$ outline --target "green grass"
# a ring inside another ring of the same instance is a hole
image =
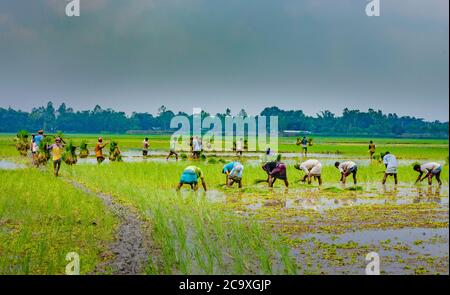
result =
[[[96,264],[100,262],[99,254],[112,239],[117,220],[106,211],[101,202],[97,198],[83,193],[49,174],[32,169],[9,171],[0,170],[0,176],[2,180],[0,194],[0,274],[64,274],[67,262],[65,259],[68,252],[77,252],[80,257],[80,272],[84,274],[93,271]]]
[[[286,245],[284,245],[262,225],[243,218],[208,201],[205,195],[184,190],[178,194],[174,190],[183,166],[175,164],[130,164],[119,163],[97,167],[90,165],[73,167],[65,172],[90,187],[115,195],[118,199],[139,209],[141,213],[149,219],[152,225],[152,240],[160,250],[160,256],[148,268],[148,273],[181,274],[250,274],[295,273],[296,267]],[[108,179],[118,179],[112,182]]]

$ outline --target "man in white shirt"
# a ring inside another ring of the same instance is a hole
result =
[[[244,147],[244,143],[242,138],[240,138],[236,143],[236,150],[237,156],[242,156]]]
[[[318,180],[319,185],[323,184],[322,183],[321,174],[322,165],[319,160],[313,159],[311,159],[304,162],[299,165],[297,164],[294,166],[296,169],[304,171],[305,175],[302,180],[304,183],[308,178],[308,184],[311,184],[311,178],[313,177]]]
[[[357,166],[355,162],[351,161],[346,161],[341,163],[339,162],[335,162],[335,167],[340,171],[341,175],[340,181],[344,184],[345,184],[346,178],[351,174],[352,174],[355,186],[357,182],[356,173],[357,175]]]
[[[200,157],[201,151],[201,143],[199,138],[197,137],[195,137],[193,141],[193,158],[196,159]]]
[[[386,168],[383,179],[382,183],[385,184],[388,176],[393,176],[394,178],[395,184],[398,184],[397,173],[398,169],[398,165],[396,157],[388,152],[386,152],[383,156],[383,162]]]
[[[422,181],[426,178],[428,178],[428,184],[432,186],[432,179],[435,175],[437,181],[438,181],[439,185],[442,185],[442,180],[441,182],[440,176],[442,169],[442,165],[438,163],[434,162],[428,162],[421,165],[418,164],[414,165],[413,169],[418,172],[419,172],[419,175],[416,181],[416,183],[420,181]],[[426,175],[422,178],[423,173],[424,174]]]

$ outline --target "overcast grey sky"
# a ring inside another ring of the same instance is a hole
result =
[[[76,109],[92,108],[95,104],[129,112],[135,111],[155,113],[161,104],[175,110],[192,111],[192,107],[200,107],[212,113],[224,111],[228,106],[236,113],[243,107],[251,114],[259,113],[264,107],[274,105],[288,109],[303,109],[309,116],[326,109],[340,114],[344,107],[366,110],[370,108],[406,115],[448,121],[449,91],[449,34],[449,0],[381,0],[381,17],[366,17],[365,10],[366,0],[81,0],[81,16],[70,18],[65,15],[66,0],[0,0],[0,107],[12,107],[27,110],[51,100],[57,104],[64,102]]]

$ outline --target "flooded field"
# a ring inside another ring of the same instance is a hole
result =
[[[23,204],[13,204],[10,196],[23,189],[22,196],[25,200],[33,196],[22,182],[31,183],[37,177],[45,177],[46,182],[43,194],[52,195],[52,186],[74,190],[72,184],[76,182],[74,194],[79,194],[72,202],[86,198],[86,192],[108,202],[106,207],[118,216],[117,234],[122,235],[129,231],[126,219],[133,216],[133,239],[154,245],[153,253],[146,254],[150,249],[138,249],[132,245],[116,243],[110,247],[124,252],[113,256],[103,248],[100,265],[112,265],[138,250],[140,261],[133,258],[132,264],[140,265],[146,260],[145,255],[151,255],[151,268],[140,271],[145,273],[196,274],[364,274],[367,263],[366,256],[373,252],[380,256],[380,269],[382,274],[449,274],[449,242],[449,194],[448,167],[445,152],[436,157],[435,144],[428,155],[408,151],[408,156],[398,155],[399,171],[399,182],[396,186],[390,178],[385,186],[380,183],[385,169],[378,160],[369,160],[365,152],[355,153],[357,145],[339,143],[325,152],[310,152],[307,157],[319,159],[323,166],[321,187],[316,181],[309,185],[301,182],[304,173],[293,166],[306,159],[298,152],[282,152],[282,160],[287,166],[289,187],[278,181],[272,189],[267,186],[267,174],[260,168],[267,159],[263,153],[245,153],[240,159],[233,152],[207,153],[198,161],[182,157],[176,161],[174,156],[167,160],[167,149],[152,149],[145,158],[139,148],[122,147],[122,162],[111,162],[105,152],[105,161],[99,166],[92,150],[88,158],[78,158],[75,166],[62,165],[60,178],[52,177],[52,161],[36,170],[31,163],[31,155],[24,157],[12,156],[0,157],[0,171],[7,180],[2,187],[7,187],[0,208],[5,217],[0,217],[0,235],[7,232],[18,244],[30,238],[20,228],[21,220],[8,213],[15,208],[25,208]],[[429,160],[443,164],[442,185],[415,184],[417,173],[411,169],[412,164]],[[184,167],[194,164],[203,170],[208,189],[194,192],[187,186],[178,193],[175,189]],[[238,159],[244,166],[243,188],[227,187],[222,172],[224,164]],[[335,161],[353,160],[358,165],[357,184],[351,178],[344,184],[339,183],[339,172],[334,166]],[[95,221],[74,221],[79,217],[56,217],[39,213],[45,219],[41,223],[52,225],[56,232],[60,231],[60,219],[75,227],[87,224],[101,224],[102,212]],[[40,255],[47,255],[31,241],[24,244],[31,245],[29,258],[39,264]],[[20,265],[16,273],[24,273],[28,264],[27,259],[13,262],[0,259],[0,271],[2,265]],[[138,214],[148,223],[150,230],[136,228]],[[90,254],[91,267],[86,273],[93,272],[98,256]],[[110,232],[102,228],[105,239],[111,241],[114,227],[110,226]],[[68,208],[68,216],[79,213],[76,205]],[[391,144],[390,148],[408,149],[404,144],[396,146]],[[56,208],[65,201],[52,204]],[[440,144],[437,148],[447,151]]]

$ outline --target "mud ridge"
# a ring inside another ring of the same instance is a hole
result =
[[[96,193],[82,184],[73,180],[67,180],[72,185],[86,193],[96,196],[101,199],[106,207],[115,215],[119,218],[120,222],[116,232],[115,241],[109,245],[109,255],[112,254],[113,258],[99,264],[92,274],[110,273],[120,275],[131,275],[144,274],[149,260],[150,248],[150,242],[148,239],[149,234],[146,228],[146,223],[139,218],[138,214],[134,212],[127,207],[118,203],[111,195],[100,193]],[[108,254],[103,252],[103,256]]]

